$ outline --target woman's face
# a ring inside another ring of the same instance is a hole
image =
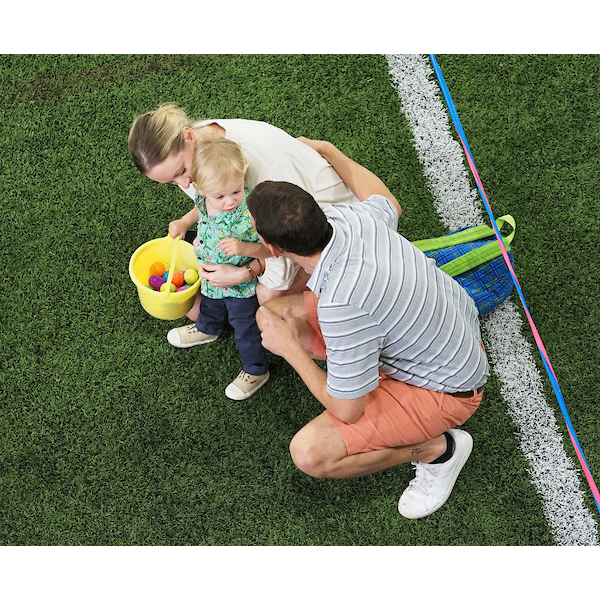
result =
[[[161,183],[171,183],[175,185],[179,185],[186,190],[191,184],[191,169],[196,140],[186,139],[184,148],[179,152],[174,152],[168,155],[167,158],[150,169],[144,175],[155,181]]]

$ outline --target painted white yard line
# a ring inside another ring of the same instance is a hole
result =
[[[529,462],[531,479],[543,500],[545,513],[558,545],[600,545],[597,524],[583,502],[582,486],[573,462],[566,454],[553,411],[544,397],[541,377],[534,361],[531,346],[521,333],[523,320],[510,299],[482,320],[482,327],[487,335],[488,353],[493,369],[501,384],[501,392],[516,425],[521,449]],[[422,55],[386,55],[390,74],[401,101],[402,107],[412,129],[415,147],[427,178],[442,222],[449,230],[485,223],[483,206],[476,189],[472,188],[465,165],[462,146],[451,136],[451,122],[429,59]]]

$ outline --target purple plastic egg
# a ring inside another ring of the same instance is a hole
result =
[[[186,285],[179,287],[177,291],[179,292],[183,291],[187,289],[189,289],[190,286]]]
[[[161,286],[165,283],[165,281],[162,277],[155,275],[153,275],[149,277],[148,285],[149,283],[150,287],[157,291],[159,291]]]

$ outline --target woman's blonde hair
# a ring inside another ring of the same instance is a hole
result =
[[[204,142],[197,143],[192,163],[191,174],[194,187],[204,193],[217,193],[223,185],[235,178],[244,179],[248,168],[248,162],[237,143],[224,138],[217,138]]]
[[[128,141],[129,151],[136,166],[142,174],[144,174],[169,156],[173,152],[178,152],[183,149],[185,142],[183,130],[185,126],[191,127],[191,122],[184,111],[175,104],[164,104],[156,110],[143,114],[135,119],[130,130]]]

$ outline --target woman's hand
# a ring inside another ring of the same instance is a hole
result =
[[[372,195],[378,194],[390,199],[400,218],[402,211],[399,203],[379,177],[344,154],[331,143],[327,141],[320,141],[299,137],[297,139],[317,151],[332,166],[346,186],[361,201],[367,200]]]
[[[213,285],[220,288],[225,288],[245,282],[251,278],[247,267],[238,267],[234,265],[224,263],[218,264],[203,263],[200,267],[200,276]]]
[[[306,145],[307,145],[322,155],[326,147],[330,143],[326,141],[316,140],[309,139],[304,137],[298,137],[297,139]]]

